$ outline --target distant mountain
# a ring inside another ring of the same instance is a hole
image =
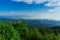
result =
[[[51,27],[56,26],[60,26],[60,21],[51,20],[41,19],[28,19],[22,18],[22,16],[19,17],[18,15],[18,18],[13,16],[0,16],[0,21],[5,22],[7,21],[10,22],[22,21],[26,21],[29,26],[34,27],[39,27],[37,28],[46,27]]]
[[[32,19],[33,16],[23,15],[15,15],[17,16],[13,15],[15,16],[0,16],[0,18],[4,18],[11,19]]]
[[[36,19],[34,20],[26,20],[30,26],[31,25],[33,27],[39,27],[37,28],[44,27],[49,27],[60,26],[60,21],[48,20],[46,20]]]

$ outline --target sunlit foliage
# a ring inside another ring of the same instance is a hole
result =
[[[32,28],[25,22],[19,22],[13,23],[5,22],[7,23],[0,22],[0,40],[60,40],[60,39],[57,32],[56,31],[45,28],[37,29],[39,28]]]

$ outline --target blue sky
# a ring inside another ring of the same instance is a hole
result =
[[[32,16],[31,20],[32,19],[47,19],[60,20],[59,16],[60,18],[59,13],[60,15],[60,0],[0,0],[0,16],[13,16],[22,15],[26,15],[23,17],[26,18],[25,16]]]

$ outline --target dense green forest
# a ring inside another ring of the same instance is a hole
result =
[[[14,23],[4,22],[0,22],[0,40],[60,40],[60,36],[57,31],[46,28],[40,28],[42,29],[37,28],[33,28],[29,26],[26,22],[18,22]]]

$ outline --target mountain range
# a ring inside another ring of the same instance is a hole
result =
[[[10,22],[22,21],[26,21],[29,26],[34,27],[39,27],[37,28],[45,27],[49,27],[60,26],[60,21],[53,20],[43,19],[27,19],[23,18],[23,16],[18,17],[20,16],[15,17],[17,16],[13,17],[15,16],[0,16],[0,21],[5,22],[7,21]],[[26,17],[27,17],[27,16],[26,15]],[[28,16],[28,18],[29,18],[29,17]]]

